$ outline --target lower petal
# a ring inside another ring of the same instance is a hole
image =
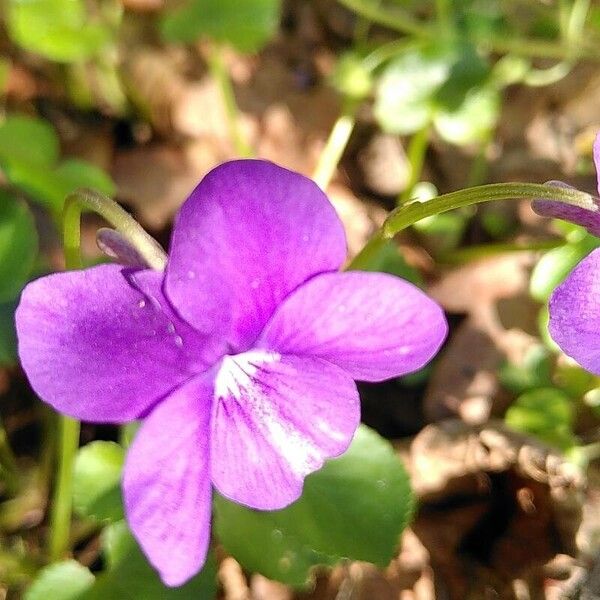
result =
[[[565,353],[573,358],[582,366],[593,373],[600,375],[600,248],[588,255],[554,291],[549,302],[549,311],[550,315],[549,330],[552,337]]]
[[[233,501],[258,509],[273,510],[285,507],[301,496],[304,477],[321,467],[325,459],[341,455],[349,446],[360,419],[359,396],[354,382],[343,370],[321,359],[282,355],[265,351],[253,351],[225,358],[216,379],[211,438],[212,479],[219,492]]]
[[[159,404],[145,420],[128,452],[124,473],[123,486],[126,515],[130,528],[150,562],[156,568],[165,584],[171,586],[182,585],[202,568],[206,558],[210,537],[211,497],[209,440],[212,386],[203,378],[197,378],[188,382]]]

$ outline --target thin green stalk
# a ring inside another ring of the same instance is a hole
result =
[[[509,53],[532,58],[585,59],[600,61],[600,53],[597,48],[586,46],[579,44],[576,50],[560,41],[535,40],[495,36],[486,33],[485,37],[481,36],[475,36],[472,41],[485,46],[491,51],[504,54]],[[410,15],[398,9],[393,10],[382,7],[367,0],[337,0],[343,5],[365,18],[394,30],[420,38],[432,40],[439,34],[437,26],[429,26],[415,19]]]
[[[252,157],[254,153],[252,149],[245,140],[239,128],[239,111],[235,97],[234,91],[230,77],[222,58],[222,48],[216,45],[212,45],[208,54],[207,59],[209,69],[220,90],[223,100],[229,133],[235,149],[240,158],[245,158]]]
[[[80,252],[81,230],[80,223],[82,210],[93,211],[103,217],[135,247],[151,268],[162,270],[166,264],[166,255],[158,243],[125,211],[117,204],[109,198],[92,190],[80,189],[66,197],[63,215],[63,238],[66,266],[69,271],[83,267]],[[66,416],[59,416],[58,466],[57,477],[55,484],[50,519],[49,555],[51,562],[59,559],[68,551],[69,546],[72,505],[73,467],[79,441],[80,425],[78,421]]]
[[[479,259],[505,253],[528,251],[539,251],[548,250],[563,246],[565,243],[565,239],[556,239],[554,240],[539,240],[527,242],[507,242],[476,245],[452,251],[445,254],[438,259],[440,262],[448,264],[460,264]]]
[[[429,28],[416,20],[410,15],[398,8],[392,12],[386,10],[369,0],[337,0],[344,6],[363,17],[373,22],[407,34],[418,36],[428,36],[430,33]]]
[[[326,189],[332,178],[348,142],[356,122],[356,111],[358,107],[358,103],[350,100],[345,100],[342,112],[335,123],[324,148],[320,155],[319,160],[313,175],[313,179],[322,189]]]
[[[516,199],[543,199],[559,201],[582,208],[592,212],[600,212],[592,196],[578,190],[541,184],[517,183],[501,183],[484,185],[448,193],[429,200],[425,202],[416,201],[397,208],[391,212],[382,227],[353,260],[347,268],[352,269],[360,269],[368,265],[372,257],[378,253],[388,240],[394,237],[397,233],[424,218],[459,208],[490,201]]]
[[[61,415],[59,419],[59,457],[57,477],[55,484],[50,517],[49,557],[51,562],[58,560],[64,556],[69,546],[71,515],[72,511],[73,475],[74,463],[79,441],[80,425],[78,421],[69,417]]]
[[[407,154],[410,167],[410,176],[405,189],[399,196],[397,200],[398,205],[404,204],[412,198],[414,188],[420,180],[422,174],[426,152],[428,147],[430,125],[428,124],[416,132],[412,137],[409,143]]]

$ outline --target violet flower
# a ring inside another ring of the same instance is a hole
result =
[[[600,313],[598,309],[598,300],[600,296],[600,249],[596,249],[580,262],[560,285],[554,291],[549,300],[549,331],[552,338],[564,352],[586,369],[595,374],[600,375]],[[600,199],[591,197],[589,209],[567,205],[560,202],[540,200],[534,201],[534,210],[540,214],[564,219],[585,227],[591,235],[600,236]],[[600,133],[595,138],[593,149],[593,157],[597,173],[598,193],[600,193]],[[571,187],[561,182],[550,182],[565,187]]]
[[[209,546],[212,486],[229,499],[259,510],[280,509],[300,498],[304,477],[347,449],[360,420],[359,396],[353,379],[378,381],[420,369],[437,352],[448,330],[441,308],[412,284],[390,275],[364,272],[337,272],[347,256],[343,227],[328,199],[311,180],[267,162],[246,160],[223,164],[206,176],[180,210],[175,223],[166,272],[109,265],[42,277],[25,288],[16,316],[21,361],[35,391],[58,411],[89,422],[121,423],[140,418],[145,419],[128,453],[122,480],[127,521],[143,550],[168,586],[181,585],[202,568]]]

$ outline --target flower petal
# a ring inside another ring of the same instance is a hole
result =
[[[127,281],[128,270],[116,265],[104,265],[81,271],[53,274],[30,283],[24,290],[16,314],[16,321],[21,362],[33,388],[39,396],[59,411],[84,420],[99,422],[123,422],[134,419],[145,413],[155,402],[193,374],[206,369],[206,358],[203,354],[203,339],[173,313],[167,315],[158,303],[150,300]],[[167,303],[160,291],[161,274],[150,275],[154,295]]]
[[[123,489],[127,520],[133,533],[150,562],[158,571],[164,583],[170,586],[182,585],[202,568],[205,561],[210,538],[211,492],[210,474],[209,433],[212,396],[212,387],[204,377],[198,377],[188,382],[159,404],[145,420],[128,452],[124,470]]]
[[[360,420],[359,396],[354,383],[341,369],[320,359],[285,356],[265,351],[253,351],[225,358],[216,378],[211,437],[212,479],[219,492],[234,501],[257,509],[272,510],[285,507],[300,496],[304,478],[321,467],[325,459],[340,455],[349,445]]]
[[[222,316],[231,313],[233,320],[230,342],[236,353],[249,349],[278,304],[296,287],[315,274],[338,269],[345,259],[346,251],[345,237],[342,225],[327,197],[310,179],[265,161],[241,160],[223,164],[209,173],[197,187],[182,207],[175,224],[166,274],[166,293],[182,316],[200,330],[210,331],[217,327],[222,329]],[[222,298],[219,311],[207,310],[207,305],[214,296]]]
[[[324,274],[316,277],[299,288],[282,303],[262,333],[257,346],[285,354],[320,357],[344,369],[356,380],[377,381],[408,373],[424,366],[438,351],[447,334],[447,322],[440,306],[412,284],[391,275],[355,271],[353,272]]]
[[[565,353],[573,358],[583,367],[596,375],[600,375],[600,249],[597,249],[580,262],[560,286],[556,288],[549,301],[549,309],[550,315],[549,330],[552,337]]]

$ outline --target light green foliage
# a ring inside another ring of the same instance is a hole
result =
[[[35,580],[24,595],[24,600],[80,600],[84,594],[94,584],[94,576],[90,571],[75,560],[69,560],[49,565],[40,571]]]
[[[88,58],[97,53],[111,41],[112,33],[108,25],[98,20],[93,20],[84,0],[7,0],[6,11],[6,21],[9,35],[16,44],[29,51],[34,52],[57,62],[73,62]]]
[[[459,145],[485,141],[496,124],[500,108],[500,91],[488,63],[479,56],[472,47],[466,45],[436,44],[436,45],[412,47],[389,62],[383,72],[377,89],[375,105],[375,115],[382,128],[390,133],[407,134],[415,132],[432,123],[441,136],[448,141]]]
[[[81,515],[113,522],[123,518],[123,509],[119,483],[124,460],[124,451],[122,447],[114,442],[102,441],[95,441],[79,449],[75,463],[73,485],[73,499],[74,507]]]
[[[107,571],[97,576],[96,582],[89,592],[83,595],[81,600],[105,600],[109,599],[130,600],[189,600],[193,599],[212,600],[216,595],[216,562],[213,554],[209,553],[206,564],[200,573],[183,586],[176,588],[169,588],[163,585],[157,574],[148,563],[124,522],[120,521],[107,527],[103,533],[103,545],[108,565]]]
[[[600,246],[600,239],[585,233],[578,241],[548,251],[538,262],[532,273],[530,284],[530,293],[533,298],[541,302],[546,302],[554,289],[560,284],[577,264],[594,249]]]
[[[275,33],[279,20],[280,0],[245,0],[241,2],[237,0],[189,0],[183,7],[167,14],[162,23],[162,33],[167,41],[191,43],[205,36],[213,41],[227,43],[242,52],[255,52],[261,49]]]
[[[38,249],[38,239],[34,219],[26,204],[13,198],[5,191],[0,188],[0,303],[7,302],[17,297],[28,278],[33,267]]]
[[[10,183],[23,190],[34,199],[54,211],[61,211],[65,196],[79,187],[93,187],[108,195],[113,195],[115,191],[114,183],[100,168],[81,160],[68,160],[58,164],[59,152],[59,143],[57,135],[49,124],[39,119],[22,116],[10,116],[0,126],[0,165]]]
[[[548,387],[552,385],[552,373],[553,363],[552,356],[549,350],[542,345],[536,345],[529,349],[523,359],[522,363],[518,365],[511,363],[506,363],[500,370],[499,375],[502,385],[507,389],[516,394],[520,394],[541,387]]]
[[[577,444],[577,440],[573,432],[574,409],[572,400],[563,391],[553,388],[539,388],[525,393],[518,398],[508,410],[505,416],[507,425],[517,430],[534,435],[544,441],[564,451]]]
[[[331,83],[343,96],[357,100],[361,100],[369,95],[373,89],[374,83],[372,74],[369,70],[365,68],[362,57],[356,53],[351,52],[347,52],[340,57],[331,76]]]
[[[407,474],[389,443],[367,427],[361,425],[350,448],[342,457],[327,462],[323,468],[306,479],[302,497],[288,508],[278,511],[266,512],[254,511],[217,496],[215,529],[223,545],[245,568],[292,585],[301,586],[309,580],[311,567],[321,564],[332,564],[341,558],[370,561],[380,566],[386,566],[393,556],[400,534],[412,515],[413,501]]]

